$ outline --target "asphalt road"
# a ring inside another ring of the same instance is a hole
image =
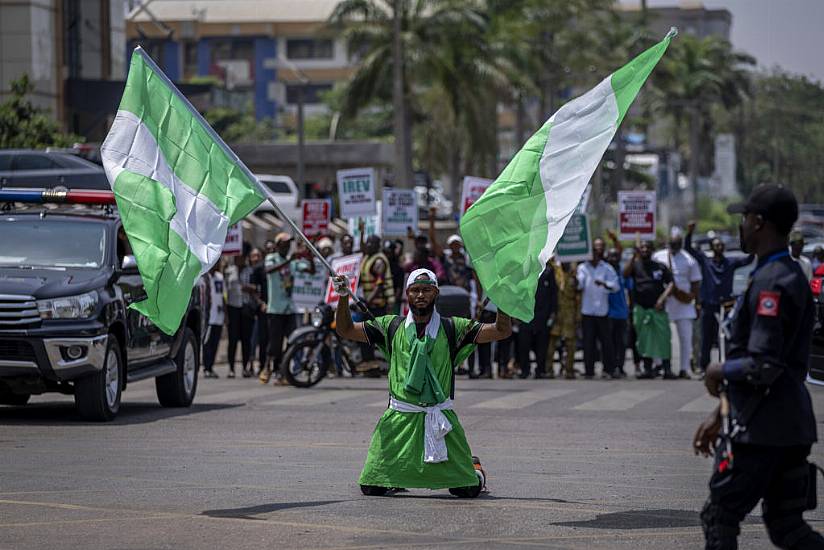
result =
[[[128,388],[118,420],[105,425],[79,421],[68,397],[48,395],[35,398],[27,408],[0,408],[0,549],[315,548],[482,548],[691,549],[703,547],[698,514],[705,496],[711,464],[690,451],[693,429],[713,405],[698,381],[563,381],[458,380],[456,407],[472,447],[488,471],[490,494],[475,500],[459,500],[445,492],[415,491],[391,497],[362,497],[356,483],[372,430],[386,402],[386,379],[327,379],[314,389],[262,386],[255,380],[201,380],[196,404],[189,410],[162,409],[157,405],[152,382],[144,381]],[[758,514],[742,526],[741,548],[771,548]],[[824,413],[824,389],[810,387],[820,419]],[[824,511],[807,514],[815,527],[824,531]],[[823,464],[824,453],[819,445],[813,454]]]

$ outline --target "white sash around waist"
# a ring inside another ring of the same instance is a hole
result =
[[[451,398],[430,407],[422,407],[398,400],[390,396],[389,408],[402,413],[425,413],[424,450],[424,463],[440,463],[448,460],[448,455],[445,437],[452,429],[451,424],[442,411],[447,410],[452,410],[453,402]]]

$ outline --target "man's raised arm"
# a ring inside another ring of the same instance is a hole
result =
[[[478,344],[488,343],[505,339],[512,334],[511,317],[498,310],[495,323],[483,323],[474,342]]]
[[[337,334],[343,338],[364,343],[368,342],[365,331],[363,322],[354,323],[352,319],[349,305],[348,280],[344,277],[339,277],[334,280],[335,288],[339,295],[339,299],[335,317],[336,329]]]

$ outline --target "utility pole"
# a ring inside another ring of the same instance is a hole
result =
[[[414,174],[412,173],[411,136],[409,113],[407,111],[407,105],[404,58],[402,35],[402,22],[406,9],[406,0],[393,0],[393,109],[393,125],[395,145],[394,172],[396,187],[402,187],[410,188],[414,187]]]
[[[297,186],[302,196],[305,191],[304,187],[305,179],[305,160],[304,155],[305,151],[304,128],[304,96],[306,83],[304,78],[298,85],[297,90],[298,107],[297,112],[297,136],[298,140],[297,155]]]

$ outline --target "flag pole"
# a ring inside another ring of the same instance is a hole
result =
[[[286,221],[293,231],[306,246],[309,250],[323,265],[329,272],[332,277],[338,276],[329,262],[320,253],[314,245],[303,233],[292,219],[285,215],[278,205],[274,193],[268,187],[253,176],[253,179],[256,184],[258,189],[273,207],[276,213],[282,220]]]
[[[289,225],[311,252],[323,265],[329,272],[331,277],[337,277],[337,274],[330,264],[326,259],[303,233],[292,219],[285,215],[276,202],[274,193],[264,184],[252,175],[252,178],[259,190],[271,204],[280,218],[288,223]],[[347,292],[354,302],[370,319],[374,320],[374,317],[369,310],[366,304],[360,299],[347,287]]]

